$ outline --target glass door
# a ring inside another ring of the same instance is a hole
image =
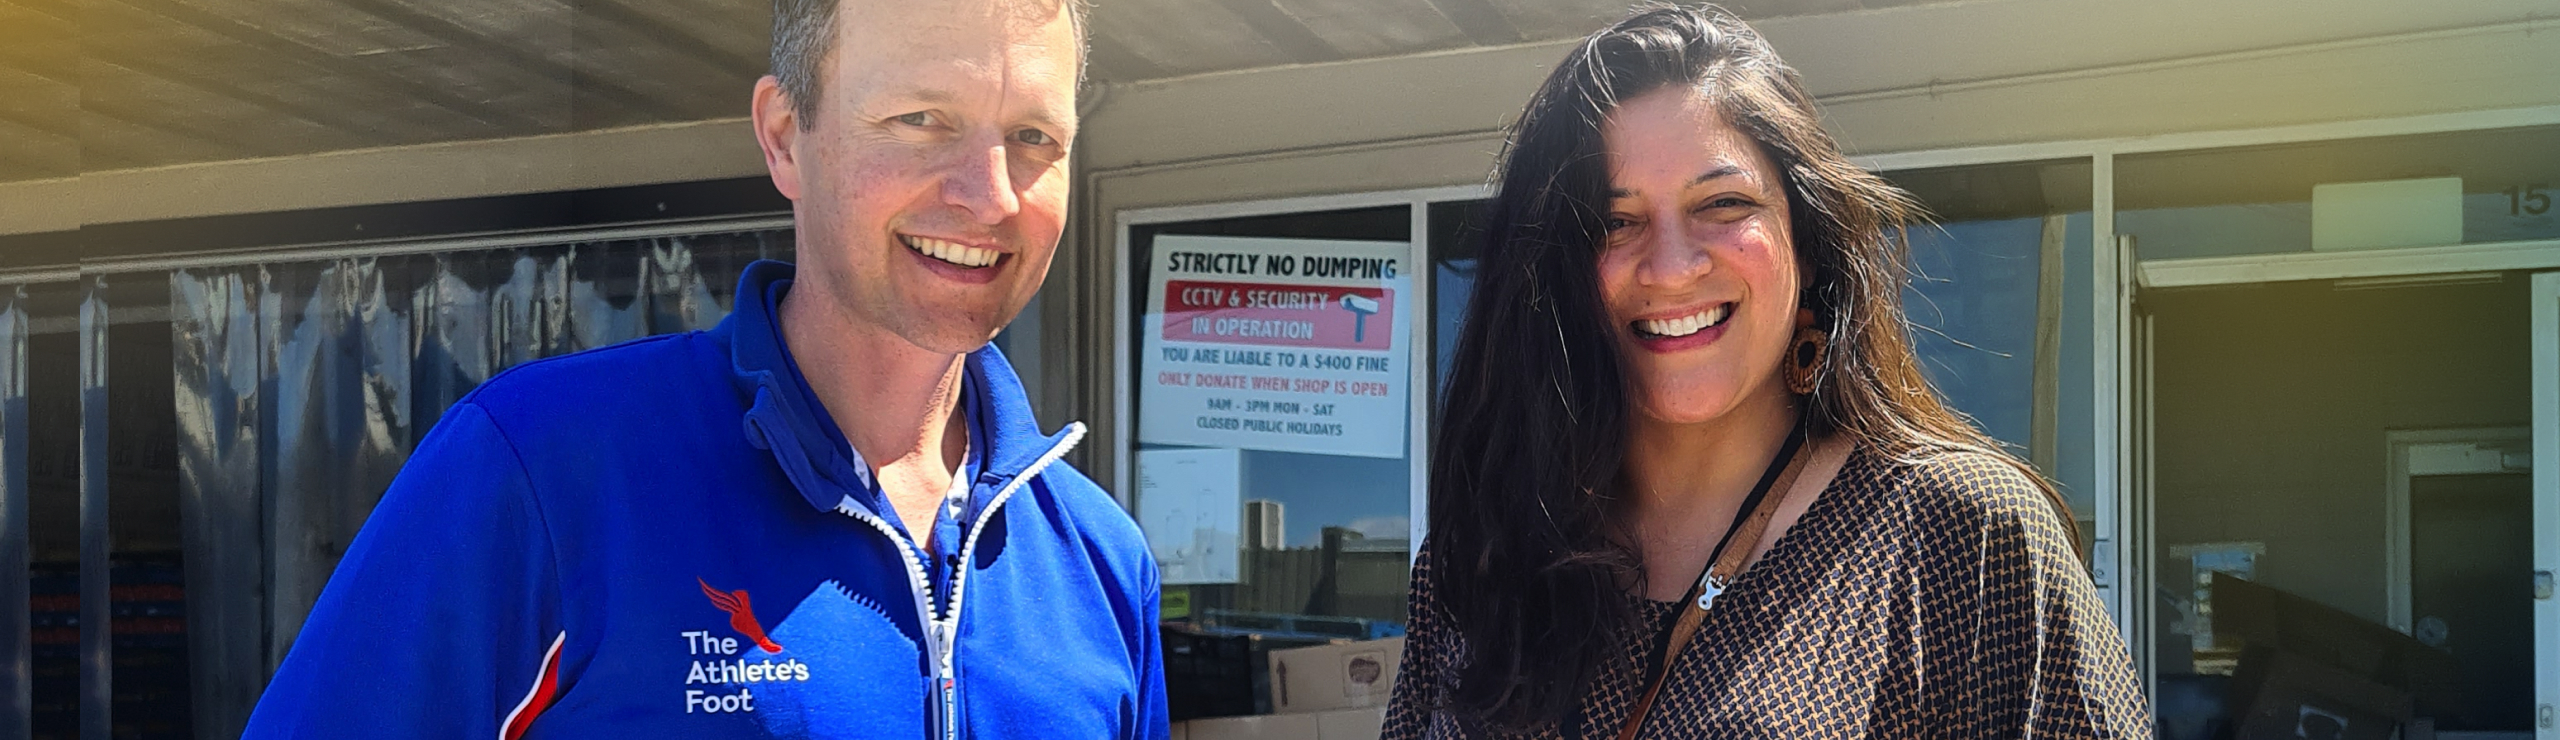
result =
[[[2122,548],[2118,606],[2157,705],[2162,738],[2364,735],[2560,740],[2560,615],[2544,575],[2560,567],[2560,482],[2547,470],[2560,456],[2560,278],[2532,272],[2560,269],[2560,218],[2534,200],[2560,170],[2560,125],[2115,154],[2107,162],[2106,234],[2140,238],[2095,265],[2118,279],[2098,281],[2101,377],[2103,490],[2120,495],[2113,530]],[[2444,437],[2533,424],[2535,471],[2520,450]]]

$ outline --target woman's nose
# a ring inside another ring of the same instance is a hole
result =
[[[1705,245],[1694,240],[1682,218],[1657,218],[1658,227],[1647,230],[1643,257],[1638,266],[1638,279],[1641,284],[1652,286],[1673,286],[1687,284],[1713,271],[1713,262]]]

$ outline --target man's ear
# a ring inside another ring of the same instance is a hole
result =
[[[758,80],[753,91],[751,121],[773,184],[784,197],[795,201],[801,199],[802,181],[794,145],[802,132],[798,112],[775,76],[767,75]]]

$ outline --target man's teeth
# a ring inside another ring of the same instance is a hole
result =
[[[973,268],[989,266],[997,262],[1001,256],[1000,252],[932,238],[901,235],[902,242],[910,249],[924,255],[957,265]]]
[[[1648,320],[1636,322],[1638,330],[1646,334],[1664,337],[1681,337],[1690,335],[1722,323],[1730,314],[1731,304],[1720,304],[1703,311],[1687,316],[1664,320]]]

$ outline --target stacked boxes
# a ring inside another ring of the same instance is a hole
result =
[[[1268,658],[1273,712],[1299,713],[1383,706],[1393,690],[1405,638],[1398,638],[1324,645],[1271,652]]]
[[[1383,722],[1385,706],[1392,694],[1403,649],[1403,638],[1337,643],[1267,651],[1263,701],[1273,713],[1250,716],[1178,715],[1176,737],[1198,740],[1376,740]],[[1170,662],[1175,652],[1168,641],[1168,678],[1175,674]]]

